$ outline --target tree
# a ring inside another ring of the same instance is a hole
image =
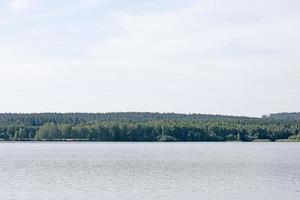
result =
[[[37,140],[57,140],[61,139],[62,135],[61,131],[55,123],[51,122],[52,123],[47,123],[40,127],[37,133]]]

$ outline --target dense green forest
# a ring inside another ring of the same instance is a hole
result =
[[[0,140],[15,141],[46,140],[67,140],[90,141],[251,141],[264,140],[273,141],[285,139],[292,141],[300,140],[300,113],[285,113],[273,114],[259,118],[216,115],[188,114],[164,113],[143,113],[127,112],[125,113],[48,113],[16,114],[8,113],[0,114]]]
[[[284,120],[300,120],[300,113],[295,112],[293,113],[277,113],[271,114],[268,116],[266,116],[273,119]]]

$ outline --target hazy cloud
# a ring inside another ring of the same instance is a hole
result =
[[[9,0],[8,3],[9,8],[14,12],[19,12],[23,11],[27,9],[31,6],[34,1],[35,0]]]
[[[20,1],[9,1],[10,8],[20,13],[32,9],[23,16],[2,13],[0,23],[0,90],[10,98],[3,99],[0,111],[5,112],[72,111],[134,111],[191,112],[248,115],[259,115],[272,112],[289,111],[298,111],[300,99],[300,70],[299,66],[300,40],[298,36],[300,32],[300,15],[298,11],[300,5],[299,1],[265,0],[248,2],[236,0],[222,1],[168,1],[105,1]]]

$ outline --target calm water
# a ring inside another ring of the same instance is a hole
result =
[[[49,143],[0,143],[0,200],[41,200],[53,199],[57,200],[68,199],[72,200],[101,199],[155,200],[166,199],[226,199],[287,200],[300,200],[300,143],[61,143],[57,142]]]

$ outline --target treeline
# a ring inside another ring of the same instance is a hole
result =
[[[144,122],[148,121],[171,120],[195,121],[220,120],[232,121],[250,119],[246,117],[227,116],[219,115],[191,114],[165,113],[135,112],[117,112],[115,113],[33,113],[27,114],[5,113],[0,114],[0,125],[6,125],[17,124],[29,126],[40,126],[46,123],[51,122],[58,124],[62,124],[62,123],[75,125],[75,124],[91,122],[107,121],[125,121]]]
[[[271,114],[268,116],[264,116],[267,117],[268,117],[272,119],[281,120],[300,120],[300,114],[299,112],[296,112],[292,113],[277,113]]]
[[[39,127],[14,126],[10,126],[1,130],[2,132],[1,137],[6,140],[79,140],[102,141],[157,141],[161,140],[184,141],[219,141],[234,140],[251,141],[257,139],[267,139],[273,141],[279,139],[286,139],[292,136],[299,136],[300,125],[290,124],[254,124],[219,122],[191,122],[169,121],[154,121],[150,122],[104,122],[86,123],[76,124],[78,125],[47,123]]]
[[[238,117],[215,115],[205,115],[193,114],[189,115],[168,113],[107,113],[103,114],[74,113],[65,114],[57,113],[39,114],[0,114],[0,139],[5,140],[17,141],[46,140],[68,140],[91,141],[236,141],[234,140],[243,141],[266,140],[274,141],[282,139],[300,140],[300,121],[296,120],[280,120],[269,118],[256,118]]]

